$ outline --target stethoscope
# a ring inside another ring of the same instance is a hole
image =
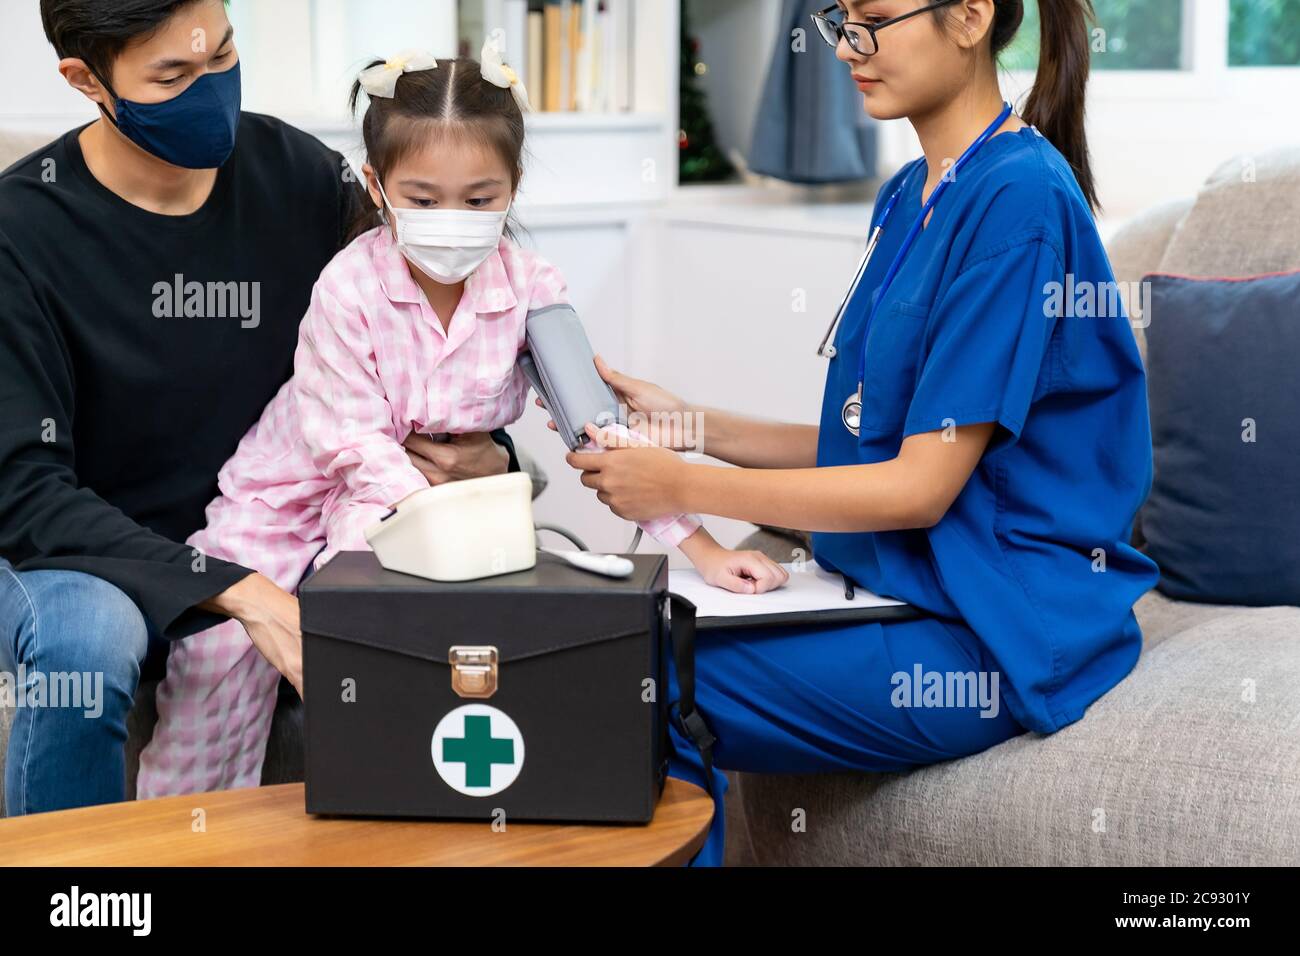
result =
[[[899,270],[904,258],[919,234],[926,219],[942,194],[955,178],[958,171],[992,136],[1011,114],[1012,105],[1004,102],[1004,108],[998,116],[962,154],[933,190],[897,252],[872,302],[863,331],[862,348],[858,369],[856,391],[847,397],[842,406],[841,417],[846,429],[855,436],[859,435],[861,419],[863,386],[865,374],[867,331],[879,305]],[[878,224],[871,233],[854,278],[817,350],[818,355],[833,359],[837,353],[835,346],[829,343],[849,302],[855,294],[890,215],[911,178],[910,174],[887,200]]]

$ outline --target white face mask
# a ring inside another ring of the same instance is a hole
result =
[[[453,284],[469,276],[488,258],[499,243],[510,207],[500,211],[394,208],[376,177],[382,197],[396,222],[397,244],[400,251],[410,262],[435,281],[445,284]]]

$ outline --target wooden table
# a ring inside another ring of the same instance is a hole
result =
[[[701,788],[670,776],[651,824],[630,826],[513,823],[496,833],[488,822],[443,822],[308,816],[301,783],[118,803],[0,820],[0,864],[36,866],[236,866],[240,865],[309,866],[425,865],[668,866],[684,864],[702,845],[712,818],[713,802]],[[206,832],[194,832],[197,808],[202,808]]]

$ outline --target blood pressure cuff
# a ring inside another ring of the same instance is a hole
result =
[[[600,376],[594,364],[594,353],[576,311],[568,303],[558,303],[528,312],[526,319],[526,350],[519,355],[518,363],[536,391],[569,449],[574,450],[586,444],[585,424],[590,421],[601,427],[622,422],[617,399],[612,390]]]

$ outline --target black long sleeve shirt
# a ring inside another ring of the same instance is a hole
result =
[[[204,508],[215,495],[218,470],[291,372],[298,327],[320,271],[338,250],[365,194],[349,175],[342,157],[312,137],[271,117],[244,113],[234,153],[220,169],[208,201],[190,215],[166,216],[140,209],[108,190],[88,171],[75,129],[0,175],[0,554],[18,570],[63,569],[86,572],[111,582],[132,598],[159,633],[174,640],[210,626],[222,618],[196,608],[251,572],[207,556],[201,564],[183,541],[204,524]],[[510,439],[499,429],[492,437],[508,449],[511,471],[519,467]]]

